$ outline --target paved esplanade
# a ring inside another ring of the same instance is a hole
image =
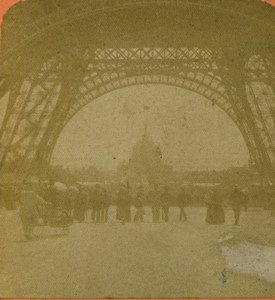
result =
[[[151,210],[146,208],[145,223],[123,225],[115,222],[115,209],[111,207],[109,224],[96,224],[88,222],[80,224],[74,224],[69,235],[64,237],[56,237],[53,231],[45,231],[44,236],[31,242],[24,241],[20,220],[14,212],[0,211],[0,230],[6,229],[9,234],[0,244],[0,285],[1,297],[47,297],[89,298],[106,297],[139,297],[143,298],[158,297],[273,297],[275,290],[275,284],[253,274],[244,274],[234,271],[226,264],[225,259],[222,255],[222,246],[227,245],[234,250],[234,245],[245,241],[259,245],[275,246],[273,229],[275,224],[275,220],[270,218],[270,212],[261,210],[249,211],[243,215],[240,226],[234,226],[233,214],[231,210],[226,210],[226,224],[206,226],[205,221],[206,208],[187,208],[189,221],[184,223],[178,223],[178,209],[170,209],[170,223],[151,224]],[[218,243],[219,239],[230,233],[233,239],[223,243]],[[248,251],[244,263],[250,261],[251,251]],[[270,261],[268,268],[274,268],[274,261]],[[264,257],[259,256],[259,263],[263,263]],[[262,225],[255,227],[255,222]],[[260,276],[262,270],[258,269]],[[6,236],[1,233],[0,237]]]

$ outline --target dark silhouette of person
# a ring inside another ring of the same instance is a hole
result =
[[[69,187],[66,193],[66,197],[67,197],[70,209],[68,216],[69,215],[70,217],[74,216],[72,214],[73,212],[75,201],[77,193],[77,192],[74,187]]]
[[[231,203],[234,214],[234,217],[235,221],[234,225],[239,225],[239,221],[241,212],[241,208],[244,204],[245,195],[244,194],[240,189],[238,185],[235,185],[235,186],[231,194],[229,199]]]
[[[222,205],[222,201],[221,197],[218,192],[217,189],[213,189],[211,192],[211,194],[209,199],[207,202],[207,210],[206,223],[209,224],[224,224],[225,222],[225,217],[224,210]]]
[[[103,203],[103,215],[102,213],[103,220],[101,221],[105,222],[109,222],[108,221],[109,208],[111,204],[111,200],[108,194],[106,189],[103,189],[102,195]]]
[[[169,220],[169,201],[171,201],[171,197],[172,197],[170,193],[169,194],[169,189],[166,185],[164,188],[164,191],[161,196],[161,200],[162,216],[164,222],[168,222]]]
[[[180,192],[177,198],[177,204],[180,210],[179,219],[181,221],[187,221],[187,216],[185,211],[185,207],[190,203],[190,195],[186,192],[184,188],[182,187]]]
[[[135,204],[136,212],[134,218],[134,222],[142,222],[145,220],[143,219],[144,211],[143,204],[145,196],[144,193],[143,187],[141,186],[140,185],[137,194],[135,198]]]
[[[154,189],[149,195],[149,201],[151,202],[152,212],[153,222],[158,222],[160,221],[161,203],[161,194],[159,188],[160,187],[156,184],[154,184]]]
[[[92,222],[95,222],[96,218],[96,207],[95,194],[94,196],[95,192],[95,188],[90,188],[89,193],[89,207],[91,211],[91,218]]]
[[[95,216],[95,222],[97,222],[98,223],[103,221],[103,196],[101,190],[101,188],[99,184],[96,184],[95,189],[93,195],[93,199],[94,205],[93,209]]]

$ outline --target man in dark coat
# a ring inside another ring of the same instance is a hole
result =
[[[185,207],[189,204],[190,200],[190,195],[186,192],[184,188],[182,187],[180,192],[177,198],[177,203],[180,210],[179,220],[181,221],[184,220],[184,222],[187,221],[187,216],[185,211]]]
[[[94,193],[95,195],[95,190],[94,188],[90,188],[89,191],[88,200],[88,204],[89,208],[91,211],[91,221],[94,222],[95,222],[96,218],[96,203]]]
[[[135,199],[135,204],[136,212],[134,218],[134,222],[143,222],[144,220],[143,221],[144,210],[143,205],[145,197],[143,187],[141,186],[140,185]]]
[[[239,221],[241,212],[241,208],[244,204],[245,196],[244,194],[237,185],[236,185],[230,196],[230,200],[234,214],[235,221],[234,225],[239,225]]]
[[[95,222],[99,223],[100,222],[102,221],[102,217],[103,203],[102,204],[103,200],[102,197],[101,188],[99,184],[96,184],[95,189],[93,195],[93,207],[95,218]]]

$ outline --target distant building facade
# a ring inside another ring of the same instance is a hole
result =
[[[131,157],[126,165],[120,165],[118,168],[118,175],[127,179],[128,182],[133,185],[143,184],[144,185],[157,183],[162,184],[168,181],[171,177],[173,173],[173,170],[171,166],[169,166],[163,162],[162,153],[159,146],[154,143],[149,134],[146,128],[141,139],[134,145]]]

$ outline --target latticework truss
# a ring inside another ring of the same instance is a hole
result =
[[[216,42],[202,44],[200,40],[194,39],[193,46],[190,40],[180,41],[181,46],[166,42],[168,47],[147,45],[144,41],[138,40],[139,46],[119,46],[122,37],[111,41],[116,45],[109,48],[111,37],[105,43],[98,42],[94,27],[92,32],[79,30],[83,24],[73,23],[75,32],[68,33],[64,27],[61,52],[58,45],[48,44],[53,36],[41,40],[50,25],[53,31],[55,21],[59,24],[58,33],[61,25],[53,18],[59,12],[61,18],[69,18],[81,19],[82,7],[75,3],[75,16],[68,16],[72,2],[68,1],[68,6],[63,8],[60,1],[40,1],[33,3],[33,13],[29,14],[29,20],[24,26],[29,26],[26,42],[20,41],[16,47],[7,47],[14,38],[7,36],[2,52],[2,72],[0,76],[0,97],[9,91],[9,105],[0,133],[0,160],[2,168],[7,164],[11,164],[27,173],[33,169],[49,163],[56,142],[63,129],[73,116],[86,105],[102,95],[127,86],[146,84],[164,84],[184,88],[201,95],[225,111],[239,129],[247,145],[251,158],[263,176],[270,178],[274,178],[275,156],[275,130],[274,126],[275,114],[274,103],[275,69],[273,47],[260,47],[262,40],[246,49],[240,44],[226,46],[221,38]],[[138,5],[142,7],[153,6],[152,1],[114,1],[113,5],[107,1],[85,1],[92,13],[97,10],[110,14],[109,8],[116,9],[116,6],[122,5],[123,9]],[[206,5],[201,1],[158,1],[153,2],[161,9],[166,6],[199,7],[212,10],[219,1],[211,1]],[[38,43],[42,52],[33,52],[31,48],[33,41]],[[15,26],[7,21],[6,30],[13,33]],[[228,15],[232,15],[232,7],[226,6]],[[256,24],[265,22],[258,15]],[[131,32],[124,33],[126,41]],[[24,49],[19,56],[18,49]],[[95,42],[89,40],[94,35]],[[268,39],[269,31],[263,40]],[[24,9],[21,14],[28,14]],[[234,6],[236,1],[230,0]],[[196,32],[190,29],[190,34]],[[93,6],[101,4],[97,8]],[[248,2],[244,1],[247,7]],[[40,30],[43,34],[39,35]]]

